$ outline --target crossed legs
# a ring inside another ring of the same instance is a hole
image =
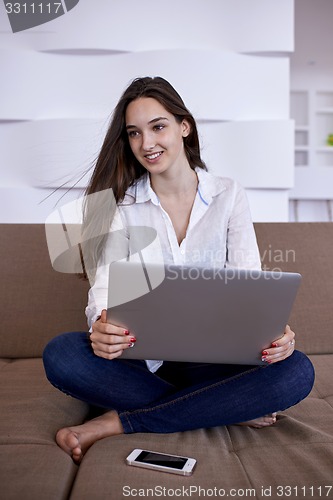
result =
[[[305,355],[297,351],[284,361],[264,367],[164,362],[163,366],[154,374],[148,370],[144,361],[137,361],[117,359],[110,361],[95,356],[91,349],[85,333],[76,332],[62,335],[52,340],[45,349],[43,357],[46,374],[51,383],[65,393],[106,410],[104,414],[79,426],[65,428],[58,431],[56,438],[58,445],[79,462],[86,451],[94,442],[105,437],[123,433],[144,432],[168,433],[206,427],[236,424],[263,427],[276,423],[276,412],[292,406],[307,396],[313,386],[314,376],[312,364]]]

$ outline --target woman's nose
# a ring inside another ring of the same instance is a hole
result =
[[[155,144],[152,135],[148,133],[144,134],[143,135],[142,144],[142,148],[147,151],[152,150],[155,146]]]

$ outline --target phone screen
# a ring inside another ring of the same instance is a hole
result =
[[[142,451],[136,459],[137,462],[156,465],[160,466],[169,467],[181,470],[187,462],[187,458],[177,457],[169,455],[162,454],[146,451]]]

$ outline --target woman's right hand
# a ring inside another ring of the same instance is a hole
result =
[[[103,309],[100,317],[92,326],[92,331],[90,335],[91,346],[95,355],[110,360],[119,357],[123,352],[123,350],[131,347],[136,340],[134,336],[130,335],[129,331],[121,327],[108,323],[107,322],[107,313],[105,309]]]

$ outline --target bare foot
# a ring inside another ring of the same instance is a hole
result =
[[[84,423],[85,424],[61,429],[57,432],[56,439],[57,444],[68,454],[72,457],[75,463],[80,463],[84,455],[89,448],[93,444],[97,441],[106,437],[124,433],[123,428],[117,413],[114,411],[110,411],[100,416]]]
[[[259,418],[244,422],[237,424],[238,425],[247,426],[257,428],[261,428],[265,427],[270,426],[276,423],[276,421],[277,413],[272,413]]]

